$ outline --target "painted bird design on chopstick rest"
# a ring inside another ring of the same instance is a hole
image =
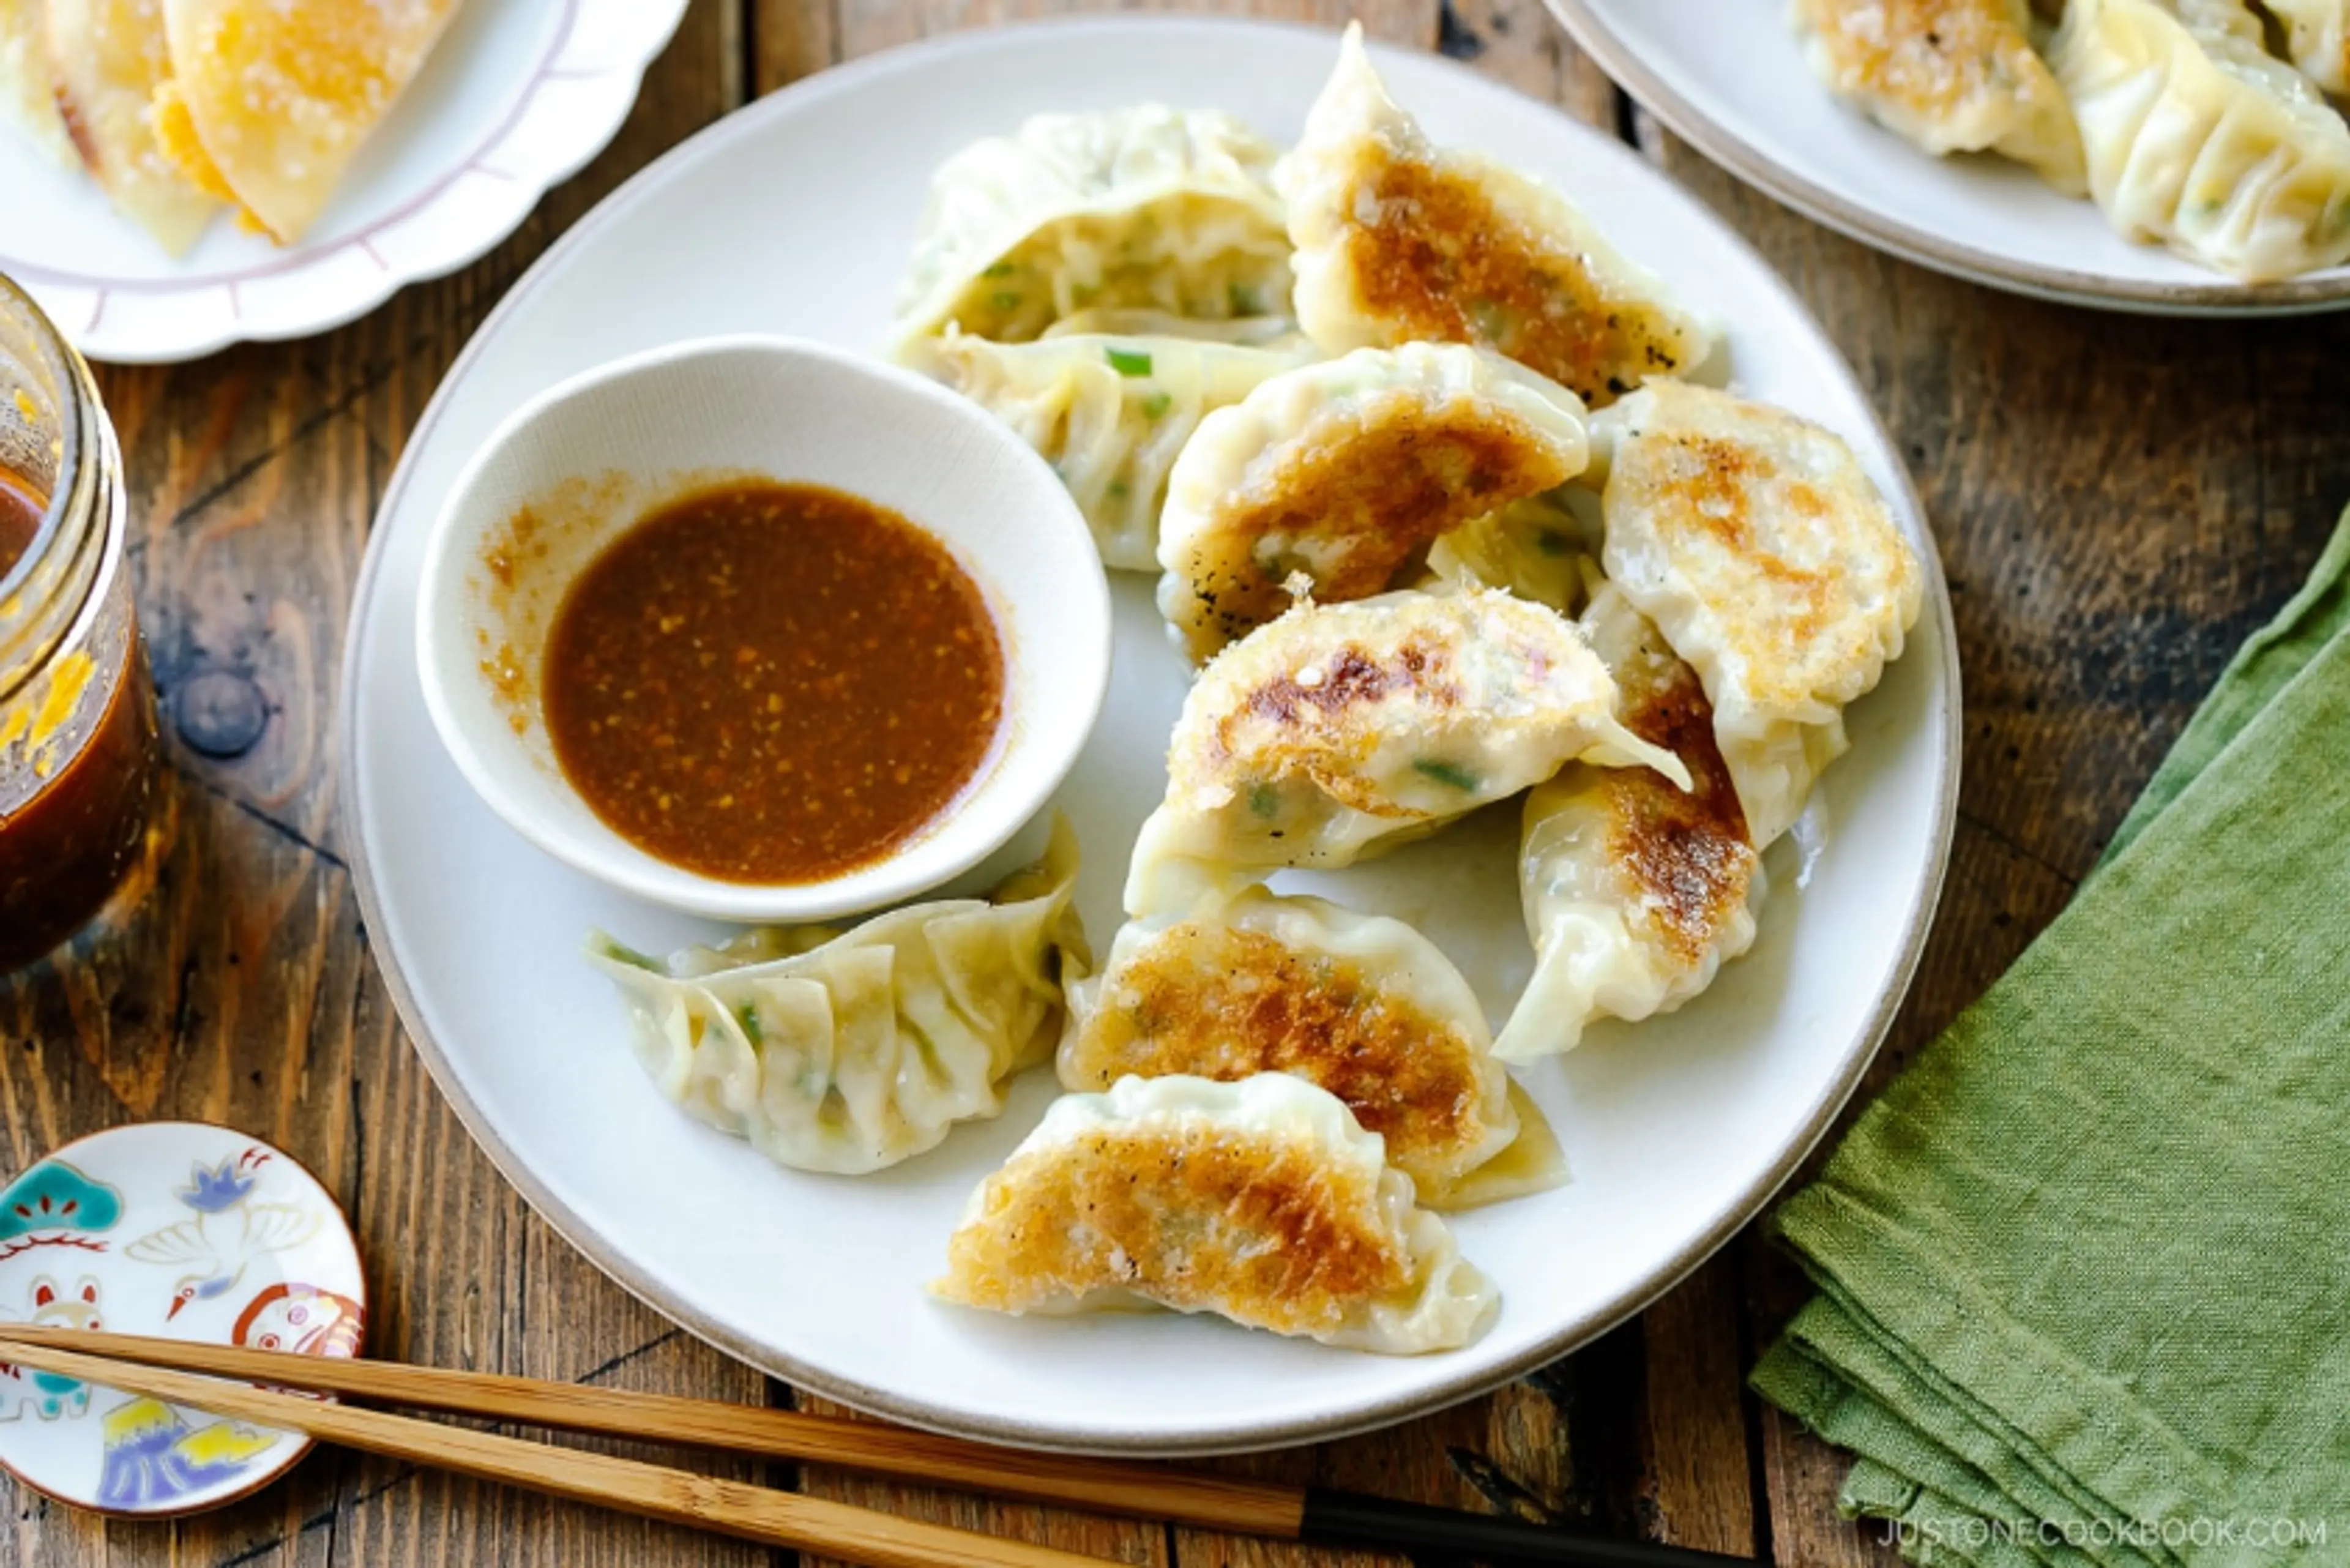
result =
[[[317,1210],[253,1199],[261,1168],[271,1158],[265,1150],[251,1147],[213,1168],[192,1167],[191,1186],[176,1194],[196,1218],[159,1230],[127,1245],[124,1255],[137,1262],[192,1266],[177,1282],[165,1317],[174,1318],[192,1302],[215,1300],[234,1289],[257,1260],[307,1242],[321,1228],[322,1217]]]

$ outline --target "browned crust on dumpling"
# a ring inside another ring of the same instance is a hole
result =
[[[1690,771],[1694,787],[1685,793],[1648,769],[1610,769],[1606,775],[1610,819],[1608,855],[1640,896],[1641,910],[1674,957],[1691,969],[1700,963],[1735,912],[1744,905],[1758,857],[1751,844],[1742,804],[1715,738],[1712,711],[1693,670],[1669,653],[1649,649],[1617,670],[1621,694],[1621,719],[1636,735],[1677,753]]]
[[[1200,659],[1282,614],[1292,601],[1284,585],[1295,572],[1307,574],[1318,602],[1337,603],[1375,597],[1415,575],[1432,541],[1459,524],[1522,497],[1555,488],[1575,472],[1551,449],[1527,440],[1522,423],[1479,409],[1465,400],[1433,410],[1399,400],[1369,430],[1350,428],[1293,452],[1253,492],[1263,499],[1237,504],[1216,519],[1211,533],[1179,570],[1203,612],[1186,632],[1191,652]]]
[[[1284,671],[1251,691],[1242,707],[1218,733],[1228,740],[1230,726],[1244,714],[1290,727],[1311,727],[1318,721],[1336,721],[1348,708],[1373,703],[1402,690],[1414,690],[1422,704],[1443,710],[1457,705],[1462,698],[1457,684],[1448,679],[1452,651],[1444,646],[1415,639],[1404,642],[1390,654],[1381,655],[1353,642],[1338,642],[1315,667],[1316,676],[1308,682],[1300,671]]]
[[[1644,430],[1620,452],[1616,472],[1626,493],[1655,497],[1656,533],[1711,535],[1768,588],[1770,635],[1779,645],[1819,650],[1830,640],[1854,639],[1852,585],[1837,573],[1793,564],[1774,545],[1781,538],[1835,537],[1851,530],[1842,515],[1851,505],[1790,472],[1774,457],[1746,441],[1693,431]],[[1749,680],[1757,696],[1798,702],[1811,697],[1808,689],[1786,689],[1786,661],[1757,660]],[[1765,504],[1775,510],[1770,517],[1760,514]]]
[[[1839,86],[1899,104],[1922,119],[1947,116],[1987,95],[2009,96],[2019,80],[2047,73],[2007,0],[1876,0],[1865,6],[1845,0],[1800,0],[1801,21],[1816,35],[1835,67]]]
[[[1794,605],[1787,614],[1787,628],[1801,638],[1819,635],[1846,598],[1833,574],[1797,567],[1762,546],[1758,537],[1757,501],[1781,468],[1741,441],[1692,432],[1645,431],[1641,460],[1670,467],[1677,523],[1711,535],[1751,564],[1755,574],[1785,592],[1781,601]],[[1825,524],[1835,510],[1833,501],[1809,482],[1790,478],[1773,497],[1773,504],[1805,520]]]
[[[1358,179],[1370,192],[1368,222],[1352,221],[1344,244],[1364,305],[1380,322],[1389,343],[1419,339],[1475,344],[1491,348],[1566,386],[1596,410],[1648,379],[1686,369],[1678,345],[1681,327],[1656,306],[1611,295],[1582,254],[1510,218],[1481,187],[1472,172],[1381,152],[1366,159]]]
[[[1465,701],[1460,682],[1451,677],[1452,650],[1441,643],[1415,637],[1383,653],[1352,642],[1337,642],[1313,668],[1313,680],[1302,670],[1284,670],[1253,689],[1217,721],[1211,742],[1209,767],[1219,770],[1230,758],[1243,758],[1260,779],[1269,783],[1301,774],[1342,804],[1373,815],[1416,816],[1423,814],[1396,803],[1358,776],[1381,739],[1378,726],[1356,721],[1352,710],[1370,708],[1399,691],[1409,691],[1414,706],[1430,718],[1458,711]]]
[[[959,1229],[949,1244],[951,1294],[968,1304],[1014,1313],[1097,1290],[1126,1289],[1177,1309],[1212,1311],[1249,1324],[1291,1334],[1336,1334],[1361,1303],[1409,1291],[1415,1273],[1408,1245],[1383,1224],[1376,1183],[1379,1168],[1326,1166],[1314,1149],[1194,1123],[1082,1135],[1069,1143],[1014,1158],[983,1189],[983,1210]]]
[[[1462,1151],[1481,1147],[1493,1133],[1482,1112],[1476,1047],[1458,1026],[1394,996],[1361,963],[1334,954],[1301,952],[1270,934],[1211,920],[1186,920],[1157,934],[1107,980],[1099,1010],[1087,1023],[1080,1058],[1097,1089],[1129,1073],[1152,1077],[1180,1074],[1232,1082],[1272,1070],[1304,1077],[1345,1101],[1363,1127],[1386,1138],[1389,1161],[1423,1186],[1453,1174]]]

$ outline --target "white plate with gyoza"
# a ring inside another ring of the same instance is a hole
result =
[[[1600,1019],[1568,1053],[1551,1016],[1519,1015],[1510,1101],[1555,1135],[1569,1175],[1481,1206],[1404,1219],[1441,1225],[1492,1299],[1450,1315],[1434,1283],[1409,1320],[1367,1312],[1324,1344],[1172,1312],[999,1314],[933,1295],[967,1203],[1062,1097],[1050,1061],[1008,1078],[1001,1115],[958,1122],[928,1149],[858,1176],[788,1168],[669,1102],[638,1060],[628,1008],[582,953],[591,928],[653,956],[736,934],[625,897],[540,855],[476,799],[438,746],[418,686],[412,622],[426,535],[459,470],[508,409],[598,362],[714,333],[779,332],[912,357],[897,291],[924,226],[933,172],[959,150],[1046,112],[1099,113],[1150,103],[1234,115],[1275,153],[1293,147],[1340,52],[1335,34],[1212,20],[1066,22],[938,39],[817,76],[713,127],[617,192],[519,283],[461,359],[420,426],[380,516],[353,623],[342,733],[351,849],[370,933],[410,1032],[475,1135],[536,1207],[613,1277],[705,1338],[793,1383],[907,1422],[1040,1448],[1176,1454],[1262,1448],[1373,1428],[1472,1396],[1586,1342],[1668,1289],[1752,1217],[1833,1121],[1893,1016],[1925,940],[1954,819],[1959,734],[1956,660],[1934,545],[1898,461],[1835,350],[1765,265],[1702,209],[1610,140],[1436,57],[1374,51],[1386,88],[1439,146],[1488,152],[1573,202],[1485,169],[1507,203],[1605,237],[1675,303],[1664,327],[1624,315],[1586,365],[1503,289],[1459,319],[1607,401],[1640,377],[1624,353],[1729,388],[1618,401],[1613,421],[1485,348],[1373,350],[1370,381],[1426,391],[1430,410],[1469,388],[1505,432],[1491,480],[1550,483],[1607,451],[1628,485],[1671,479],[1635,439],[1650,427],[1751,455],[1778,474],[1764,526],[1858,495],[1897,550],[1846,559],[1877,636],[1896,622],[1881,681],[1840,713],[1850,748],[1806,794],[1788,782],[1823,756],[1835,705],[1749,703],[1758,815],[1802,815],[1767,849],[1753,945],[1686,1004],[1636,1023]],[[1211,788],[1237,815],[1180,810],[1160,821],[1133,897],[1161,911],[1220,877],[1328,898],[1344,911],[1245,895],[1229,922],[1353,943],[1375,972],[1384,949],[1343,912],[1402,921],[1459,971],[1451,1004],[1479,1038],[1507,1024],[1535,966],[1517,877],[1524,790],[1556,766],[1630,773],[1657,752],[1617,721],[1617,688],[1581,635],[1532,598],[1464,586],[1479,573],[1603,606],[1600,654],[1640,663],[1614,592],[1579,576],[1597,510],[1570,497],[1524,501],[1507,524],[1425,542],[1365,569],[1431,594],[1412,610],[1473,641],[1524,625],[1523,658],[1478,665],[1492,753],[1407,755],[1387,782],[1419,803],[1419,840],[1340,868],[1276,871],[1274,827],[1310,826],[1328,862],[1382,835],[1378,801],[1350,810]],[[1185,637],[1170,638],[1157,570],[1112,571],[1117,646],[1104,717],[1057,798],[1082,858],[1074,890],[1097,971],[1116,954],[1139,833],[1170,794],[1170,748],[1202,652],[1286,603],[1250,589],[1203,618],[1167,594]],[[1223,326],[1310,378],[1220,410],[1221,450],[1123,475],[1171,481],[1199,573],[1262,556],[1216,513],[1249,457],[1357,391],[1336,349],[1381,336],[1345,269],[1299,257],[1309,341]],[[1360,1165],[1353,1118],[1262,1081],[1163,1093],[1159,1110],[1288,1131]],[[1033,334],[1037,256],[969,268],[925,251],[942,313]],[[1128,495],[1066,465],[1110,557],[1136,568],[1154,555]],[[1336,670],[1303,653],[1252,685],[1245,661],[1218,660],[1225,700],[1243,707],[1276,684],[1310,710]],[[1166,375],[1144,317],[1097,317],[1101,362],[1137,383]],[[1216,316],[1278,311],[1253,273],[1147,301]],[[1076,1143],[1137,1108],[1137,1079],[1098,1101],[1064,1102],[1053,1128]],[[1045,850],[1050,810],[992,863],[938,895],[976,893]],[[1437,1150],[1417,1166],[1429,1199],[1476,1174]],[[1305,202],[1343,217],[1336,184],[1288,181],[1291,222]],[[1170,417],[1188,382],[1132,392],[1149,418]],[[870,1140],[826,1158],[858,1165],[904,1151]],[[1394,621],[1365,633],[1397,651],[1417,632]],[[1497,799],[1449,823],[1428,801]],[[1251,636],[1244,651],[1297,635],[1294,619]],[[1379,600],[1322,606],[1359,627]],[[786,1156],[796,1145],[773,1120],[751,1129]],[[1435,190],[1470,167],[1430,155]],[[1727,671],[1740,649],[1716,636],[1706,657]],[[774,1018],[727,1038],[759,1050]],[[1359,487],[1343,505],[1377,512],[1381,492]],[[1657,582],[1696,582],[1687,558]]]

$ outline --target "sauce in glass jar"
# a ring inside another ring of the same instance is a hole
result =
[[[146,859],[160,770],[154,703],[122,551],[126,529],[118,450],[88,369],[26,296],[0,278],[0,973],[41,958],[100,912]]]
[[[27,550],[39,529],[46,505],[27,493],[12,476],[0,472],[0,578],[5,578]]]

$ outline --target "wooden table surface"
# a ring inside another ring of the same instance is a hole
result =
[[[87,936],[51,963],[0,981],[0,1168],[14,1172],[68,1138],[124,1120],[178,1116],[220,1120],[274,1140],[309,1164],[351,1212],[369,1263],[373,1353],[396,1358],[784,1405],[794,1394],[698,1344],[608,1282],[532,1214],[472,1143],[403,1039],[360,925],[337,818],[333,726],[342,633],[369,522],[415,418],[475,327],[531,259],[633,170],[745,101],[840,61],[932,33],[1061,8],[1045,0],[696,0],[616,143],[486,259],[443,281],[411,287],[353,327],[300,344],[241,347],[184,367],[101,371],[128,462],[141,607],[171,741],[181,832],[159,890],[124,931]],[[1867,251],[1776,206],[1698,159],[1580,58],[1534,0],[1366,0],[1375,34],[1445,53],[1629,140],[1743,233],[1794,282],[1860,374],[1925,495],[1954,593],[1968,720],[1961,815],[1937,928],[1872,1089],[2003,970],[2060,908],[2231,649],[2298,585],[2350,491],[2350,317],[2236,325],[2095,315],[1982,291]],[[1743,1371],[1804,1293],[1794,1270],[1749,1231],[1637,1321],[1498,1395],[1381,1435],[1234,1463],[1237,1469],[1563,1521],[1588,1530],[1821,1568],[1895,1561],[1875,1534],[1834,1513],[1843,1461],[1742,1391]],[[178,1524],[102,1523],[16,1487],[0,1564],[750,1564],[775,1554],[375,1460],[323,1451],[247,1502]],[[760,1479],[1140,1563],[1279,1566],[1340,1560],[1278,1546],[952,1498],[775,1466]],[[1342,22],[1341,0],[1241,0],[1224,8]]]

